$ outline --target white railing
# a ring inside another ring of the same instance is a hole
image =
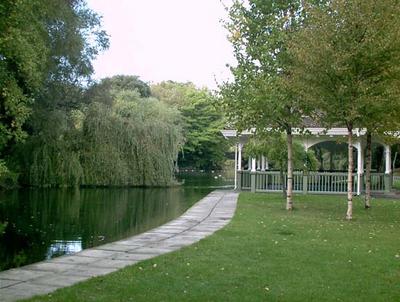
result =
[[[385,190],[385,174],[383,173],[372,173],[371,176],[371,191],[380,192],[386,191]],[[366,182],[365,177],[364,179],[364,191]]]
[[[271,192],[282,191],[283,187],[282,186],[282,177],[279,171],[273,171],[269,172],[256,172],[256,192]],[[293,181],[293,190],[299,192],[303,191],[303,178],[301,172],[294,172]],[[286,173],[283,176],[283,181],[285,188],[287,185],[287,178]]]
[[[294,172],[293,179],[293,188],[294,192],[312,193],[340,194],[347,193],[347,173],[342,172],[309,172],[307,175],[302,172]],[[262,171],[252,172],[247,170],[245,171],[239,171],[238,175],[240,178],[238,189],[247,190],[251,190],[255,192],[277,192],[282,190],[287,184],[287,174],[284,173],[282,182],[282,177],[279,171]],[[384,173],[371,173],[371,192],[384,192],[386,188],[385,175]],[[358,191],[358,177],[356,173],[353,173],[353,191],[356,195]],[[360,190],[365,191],[365,175],[362,175]]]
[[[307,184],[307,191],[311,193],[347,193],[347,180],[348,176],[347,173],[332,172],[312,172],[308,174]],[[357,193],[357,175],[353,173],[353,191]]]

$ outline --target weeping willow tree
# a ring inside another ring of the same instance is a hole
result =
[[[107,104],[100,102],[93,102],[79,110],[38,110],[33,117],[32,126],[36,135],[31,137],[22,149],[20,158],[24,166],[22,170],[27,172],[23,181],[28,185],[49,187],[60,186],[89,185],[102,186],[167,186],[173,183],[173,171],[178,152],[183,142],[180,123],[180,116],[178,111],[153,98],[142,98],[137,91],[121,91],[115,94],[112,104]]]
[[[42,109],[36,109],[31,119],[31,126],[35,135],[30,136],[26,143],[19,147],[16,152],[16,156],[20,166],[21,174],[20,183],[27,185],[44,187],[65,186],[73,186],[81,184],[83,176],[83,170],[80,161],[80,147],[82,143],[81,131],[75,126],[82,122],[83,117],[83,113],[77,110],[70,111],[41,108]]]
[[[84,172],[83,185],[118,185],[151,186],[168,185],[173,182],[173,170],[177,155],[182,142],[181,128],[179,124],[179,112],[152,98],[142,99],[135,91],[125,91],[118,94],[111,107],[101,103],[94,103],[89,107],[83,127],[83,136],[85,143],[82,154],[82,164]]]

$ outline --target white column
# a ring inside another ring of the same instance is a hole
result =
[[[242,148],[243,146],[240,142],[238,145],[238,163],[237,168],[239,171],[242,170]]]
[[[256,170],[261,170],[261,167],[260,158],[257,158],[256,165]]]
[[[364,165],[362,147],[361,142],[359,142],[355,145],[357,149],[357,195],[360,195],[362,190],[362,186],[361,188],[362,182],[362,178],[364,171]]]
[[[234,188],[236,191],[237,187],[237,177],[238,161],[238,144],[236,144],[235,147],[235,158],[234,175]]]
[[[269,170],[269,163],[267,158],[265,158],[265,169],[268,170]]]
[[[252,158],[251,161],[251,172],[256,172],[256,158]]]
[[[385,161],[385,174],[390,174],[391,172],[391,150],[389,145],[384,145]]]
[[[261,171],[265,171],[265,156],[261,156]]]
[[[251,170],[252,160],[251,156],[250,158],[249,156],[248,163],[248,170]]]

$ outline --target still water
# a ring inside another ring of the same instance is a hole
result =
[[[177,179],[184,180],[186,185],[172,188],[92,188],[70,189],[24,189],[0,193],[0,223],[8,223],[0,237],[0,271],[71,253],[138,234],[163,224],[179,216],[192,205],[217,187],[227,187],[233,181],[217,175],[203,175],[179,175]]]

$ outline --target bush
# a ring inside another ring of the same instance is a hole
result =
[[[18,185],[18,174],[9,170],[4,160],[0,160],[0,189],[12,189],[17,187]]]

